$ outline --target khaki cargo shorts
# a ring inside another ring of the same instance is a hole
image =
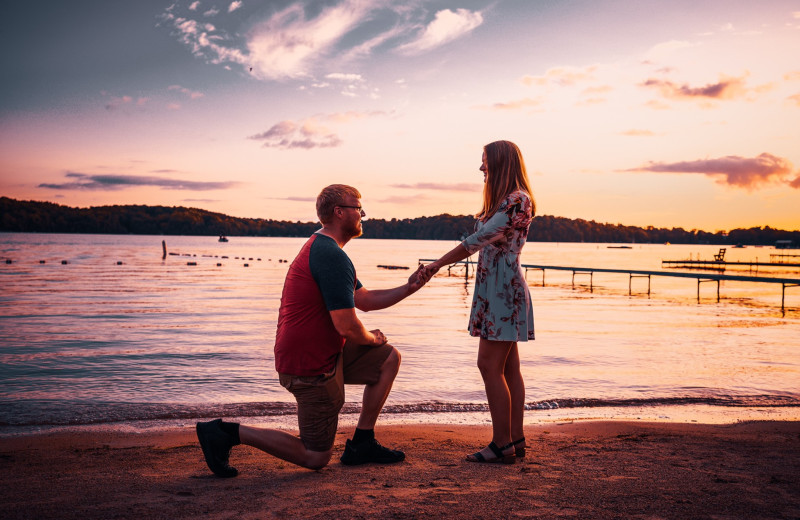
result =
[[[280,384],[295,396],[297,404],[298,422],[300,437],[307,449],[322,452],[330,450],[333,446],[338,425],[338,415],[345,401],[344,384],[372,384],[378,381],[381,367],[393,350],[393,346],[386,344],[378,347],[355,345],[347,342],[339,355],[332,371],[318,376],[298,376],[286,374],[279,374]]]

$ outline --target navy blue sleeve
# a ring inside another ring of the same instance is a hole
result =
[[[354,291],[363,286],[356,278],[355,268],[347,255],[332,238],[320,234],[313,243],[309,252],[309,265],[311,273],[319,288],[328,311],[355,308]]]

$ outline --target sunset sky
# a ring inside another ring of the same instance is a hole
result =
[[[800,0],[628,0],[478,0],[184,1],[4,1],[0,24],[3,78],[0,82],[0,195],[83,207],[116,204],[191,206],[240,217],[316,221],[313,201],[321,188],[334,182],[358,186],[368,217],[391,219],[478,211],[483,179],[479,169],[482,145],[501,138],[515,141],[523,151],[540,214],[640,226],[675,227],[713,231],[765,225],[800,230]]]

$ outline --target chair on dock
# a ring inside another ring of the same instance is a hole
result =
[[[719,262],[723,262],[725,256],[726,248],[720,248],[718,254],[714,254],[714,261]]]

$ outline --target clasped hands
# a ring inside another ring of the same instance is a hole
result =
[[[427,265],[427,266],[420,264],[417,270],[409,277],[408,281],[413,290],[416,291],[422,287],[438,272],[439,268],[432,263]]]

